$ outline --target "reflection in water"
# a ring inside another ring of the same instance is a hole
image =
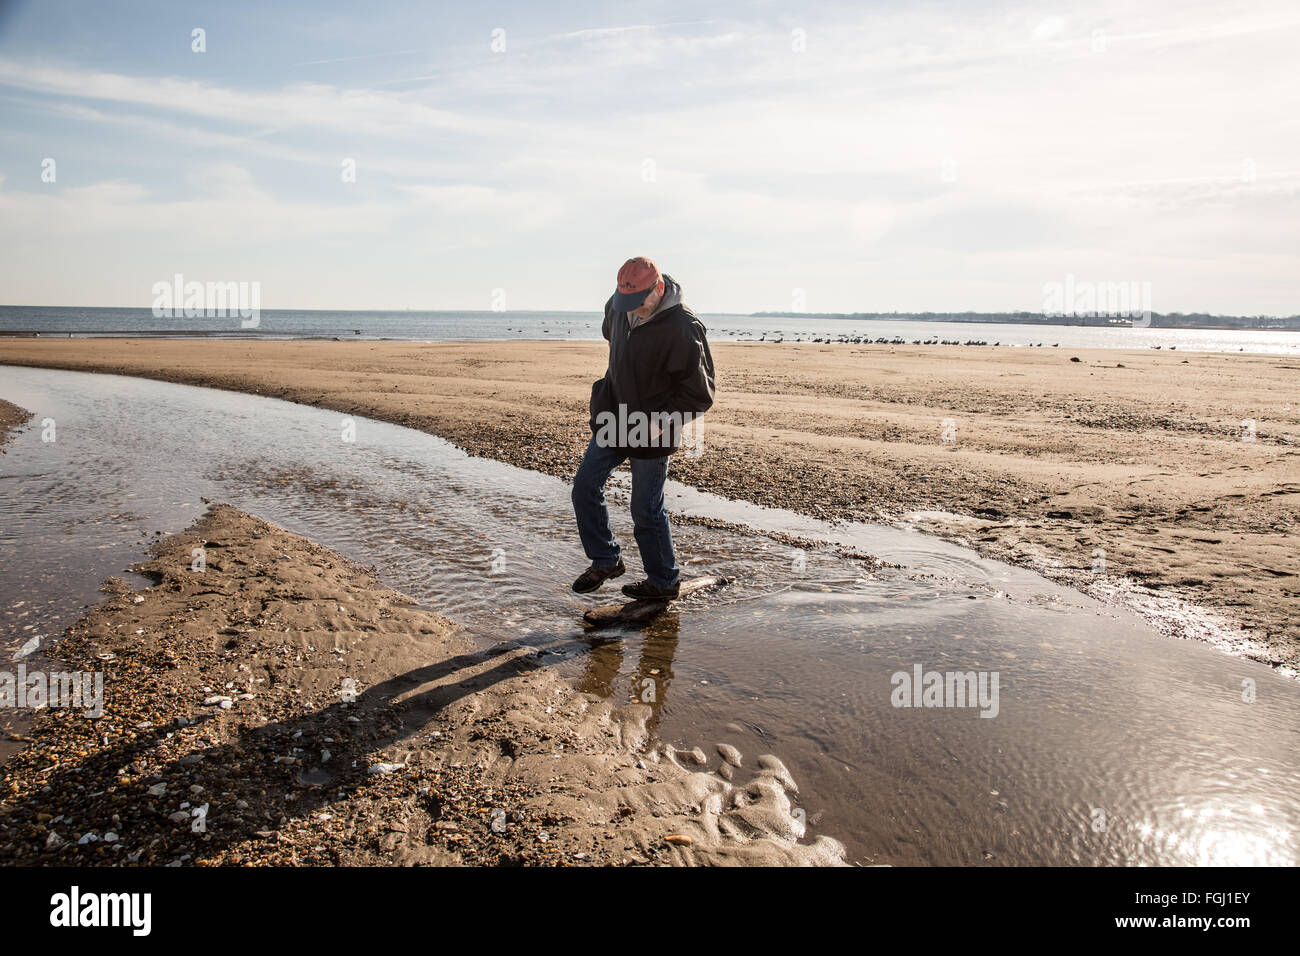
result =
[[[589,639],[589,652],[585,654],[583,668],[575,683],[579,690],[602,697],[624,698],[649,705],[652,713],[646,724],[652,734],[657,732],[663,705],[673,680],[673,660],[676,653],[680,626],[680,614],[670,611],[655,618],[644,630],[644,636],[636,667],[626,685],[620,684],[619,676],[624,673],[623,649],[624,641],[617,637],[596,636]],[[626,694],[618,694],[618,685],[630,688]]]
[[[566,586],[586,564],[576,540],[567,485],[555,479],[471,457],[428,435],[355,417],[356,441],[340,441],[341,415],[253,396],[85,373],[4,368],[0,395],[58,423],[58,441],[41,443],[38,428],[23,432],[0,463],[0,650],[15,648],[34,634],[55,635],[78,617],[104,577],[120,573],[156,534],[180,531],[202,512],[204,497],[228,502],[377,568],[385,581],[493,642],[522,642],[591,694],[650,704],[657,734],[685,747],[731,744],[751,762],[764,752],[780,756],[798,781],[800,806],[816,829],[846,843],[850,859],[901,864],[1295,863],[1300,857],[1296,828],[1300,791],[1300,688],[1259,664],[1223,657],[1203,646],[1160,638],[1135,619],[1019,569],[989,562],[948,543],[889,528],[824,522],[715,499],[670,483],[669,508],[828,541],[903,565],[881,568],[827,546],[793,557],[791,547],[761,533],[678,525],[673,534],[693,573],[721,573],[733,582],[719,592],[689,597],[645,628],[587,633],[580,624],[583,609],[610,595],[574,596]],[[890,675],[919,666],[926,670],[997,672],[1001,703],[995,720],[968,708],[894,708]],[[632,540],[625,509],[611,508],[617,535]],[[1258,685],[1252,702],[1242,699],[1243,679]]]

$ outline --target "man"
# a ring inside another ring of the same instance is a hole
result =
[[[579,593],[594,591],[606,580],[626,573],[620,549],[612,534],[603,488],[611,472],[627,459],[631,464],[634,533],[647,579],[623,587],[623,593],[634,598],[676,598],[681,584],[663,495],[669,456],[680,447],[682,428],[713,405],[715,392],[714,368],[703,324],[683,303],[679,284],[644,256],[629,259],[618,272],[616,293],[606,302],[602,333],[610,343],[607,374],[593,385],[590,406],[592,436],[574,481],[572,497],[581,543],[592,564],[571,586]]]

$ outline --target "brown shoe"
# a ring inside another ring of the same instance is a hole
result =
[[[602,569],[593,564],[580,576],[572,583],[572,588],[575,592],[584,593],[596,590],[607,579],[624,575],[626,568],[621,558],[613,567]]]

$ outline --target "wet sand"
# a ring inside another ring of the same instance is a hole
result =
[[[1169,599],[1187,599],[1223,615],[1233,633],[1221,645],[1270,665],[1300,669],[1300,624],[1293,618],[1300,562],[1294,542],[1300,491],[1300,368],[1277,356],[1141,351],[890,346],[717,344],[718,403],[705,420],[703,455],[674,458],[670,476],[707,491],[825,518],[889,521],[928,530],[1098,594],[1135,604],[1145,614]],[[126,374],[246,391],[394,422],[439,435],[476,454],[564,477],[572,476],[587,440],[586,403],[591,382],[605,370],[604,343],[421,343],[10,339],[0,341],[0,362]],[[1170,634],[1188,636],[1176,613],[1157,622]]]
[[[27,715],[20,712],[8,711],[0,713],[0,765],[22,746],[21,742],[10,739],[13,734],[25,731],[30,725],[30,720]],[[32,418],[32,413],[10,402],[0,399],[0,454],[7,454],[8,449],[3,446],[11,439],[13,432]]]
[[[107,596],[56,645],[64,670],[104,672],[104,713],[95,720],[63,707],[40,709],[24,750],[0,769],[0,865],[93,865],[432,864],[509,865],[838,864],[844,848],[830,837],[809,835],[793,806],[795,783],[775,757],[732,753],[718,773],[704,773],[704,751],[683,751],[648,739],[646,704],[615,707],[593,695],[580,693],[537,661],[534,649],[509,640],[481,650],[453,624],[379,583],[374,573],[304,538],[225,505],[214,505],[188,532],[160,539],[137,569],[159,582],[138,592],[113,578],[103,588]],[[202,571],[194,570],[195,548],[202,549]]]

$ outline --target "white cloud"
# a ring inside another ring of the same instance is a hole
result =
[[[469,185],[435,186],[401,186],[402,191],[417,201],[427,214],[457,221],[473,220],[488,228],[518,231],[537,229],[561,217],[566,207],[561,197],[554,193],[523,190],[508,190]]]
[[[196,172],[196,179],[203,184],[204,199],[160,200],[138,183],[110,181],[48,193],[11,191],[0,193],[0,218],[5,222],[7,238],[24,237],[31,240],[57,240],[72,235],[112,242],[104,251],[118,255],[131,236],[164,235],[183,241],[220,244],[318,240],[367,234],[381,234],[393,227],[405,212],[395,205],[362,202],[343,205],[281,201],[265,194],[235,167],[216,166]]]
[[[362,135],[409,136],[431,132],[501,135],[514,127],[520,131],[530,128],[527,124],[513,124],[479,114],[432,108],[420,103],[410,95],[359,89],[344,89],[317,83],[298,83],[276,90],[241,90],[195,80],[172,77],[138,77],[112,73],[43,66],[0,57],[0,83],[29,91],[143,107],[247,126],[324,128]]]
[[[293,255],[330,261],[327,248],[384,246],[388,259],[330,275],[331,297],[352,282],[354,306],[370,301],[374,270],[399,269],[403,248],[450,263],[442,288],[482,288],[527,246],[538,270],[555,276],[621,245],[662,249],[700,276],[726,275],[704,307],[750,309],[788,302],[789,274],[817,284],[820,307],[994,307],[1068,268],[1119,276],[1146,269],[1176,301],[1182,288],[1203,296],[1213,277],[1242,310],[1293,310],[1300,283],[1294,249],[1300,128],[1284,120],[1294,112],[1291,69],[1298,17],[1284,4],[1227,14],[1213,3],[1130,5],[1106,0],[1049,13],[1020,1],[991,8],[854,7],[807,18],[808,50],[793,53],[787,20],[734,15],[681,24],[593,24],[555,32],[511,30],[508,54],[459,50],[434,78],[387,88],[405,50],[310,62],[348,62],[349,83],[274,83],[128,74],[49,60],[0,58],[0,87],[69,143],[94,143],[110,127],[128,131],[140,146],[80,162],[78,188],[57,187],[0,193],[9,247],[25,232],[64,244],[85,240],[86,268],[107,276],[122,260],[172,253],[149,238],[170,231],[193,257],[243,247],[273,268]],[[342,156],[357,158],[358,183],[338,183]],[[860,299],[863,262],[878,269],[869,301]],[[550,306],[581,306],[557,279]],[[1093,52],[1092,30],[1104,29],[1104,52]],[[644,159],[654,160],[655,182],[643,182]],[[18,267],[0,264],[0,280],[13,279]],[[1241,178],[1246,159],[1254,163],[1254,180]],[[1289,261],[1267,284],[1259,277]]]
[[[1051,16],[1042,20],[1034,29],[1031,35],[1031,39],[1036,42],[1041,42],[1056,39],[1063,35],[1066,29],[1067,21],[1061,16]]]

